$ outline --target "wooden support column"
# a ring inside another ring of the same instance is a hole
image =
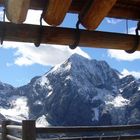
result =
[[[84,15],[82,19],[82,22],[83,26],[90,30],[92,30],[96,29],[103,19],[103,18],[107,16],[109,12],[115,4],[117,0],[94,0],[89,8]]]
[[[44,11],[45,13],[44,15],[44,19],[48,24],[56,26],[61,24],[67,12],[68,11],[71,4],[71,0],[49,0],[46,8],[46,11]]]
[[[22,122],[22,140],[36,140],[36,132],[35,121],[33,120],[25,120],[23,121]]]
[[[94,31],[80,30],[80,39],[79,46],[83,47],[102,48],[114,49],[129,50],[133,48],[136,42],[136,36],[134,35],[130,35],[118,33],[113,33],[97,31]],[[6,30],[5,29],[4,37],[4,41],[9,41],[26,42],[35,43],[38,38],[39,34],[38,32],[40,28],[40,26],[38,25],[20,24],[4,23],[0,23],[0,34],[4,33],[3,32],[3,26],[4,26]],[[65,28],[57,27],[43,26],[43,29],[41,43],[48,44],[67,45],[71,45],[74,43],[75,39],[75,29]],[[140,43],[138,46],[138,51],[140,51]],[[140,36],[139,38],[139,43],[140,41]]]
[[[10,21],[17,24],[17,23],[21,23],[25,21],[26,17],[30,4],[30,0],[5,0],[6,11],[6,15],[9,21]]]

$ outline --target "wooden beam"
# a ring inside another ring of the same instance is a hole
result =
[[[83,26],[90,30],[93,30],[97,28],[104,18],[105,17],[107,16],[109,12],[115,4],[117,0],[94,0],[91,4],[88,10],[87,11],[83,11],[85,12],[81,22]]]
[[[123,19],[140,20],[140,9],[138,5],[135,5],[131,4],[133,5],[123,3],[119,3],[119,2],[117,3],[116,4],[108,14],[107,16],[110,17],[118,18]],[[140,4],[140,0],[139,3],[137,4]]]
[[[117,2],[108,14],[107,16],[110,17],[120,18],[125,19],[136,20],[140,20],[140,7],[139,9],[140,2],[138,1],[131,1],[131,4],[129,1],[119,0]],[[83,8],[85,4],[85,2],[87,2],[90,0],[73,0],[71,4],[68,12],[73,13],[80,13],[80,12]],[[39,10],[43,10],[45,3],[49,0],[31,0],[30,5],[30,9]],[[4,0],[0,0],[0,4],[2,4],[3,6]]]
[[[92,31],[80,30],[80,34],[81,36],[79,44],[79,46],[83,47],[102,48],[114,49],[129,50],[135,45],[136,39],[135,35],[129,35],[117,33],[113,33],[97,31]],[[4,40],[7,41],[27,42],[33,43],[36,42],[37,39],[39,35],[40,27],[41,26],[36,25],[22,24],[18,24],[18,25],[10,23],[0,23],[0,35],[3,34],[3,26],[6,29],[4,35],[5,33]],[[54,27],[47,26],[43,26],[42,39],[41,43],[48,44],[68,45],[72,45],[74,43],[75,39],[75,29],[66,28]],[[138,51],[140,51],[140,43],[138,46]],[[139,40],[140,42],[140,38],[139,36]]]
[[[45,13],[43,19],[44,17],[44,19],[48,24],[56,26],[61,24],[65,16],[68,11],[69,8],[71,4],[71,0],[49,0],[48,4],[47,4]]]
[[[6,14],[7,17],[9,21],[13,22],[14,23],[21,23],[25,21],[28,9],[29,9],[30,4],[30,0],[5,0]]]

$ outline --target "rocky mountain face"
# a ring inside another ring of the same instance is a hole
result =
[[[42,76],[36,77],[31,80],[27,85],[17,88],[12,87],[12,86],[0,83],[0,114],[1,112],[0,118],[5,118],[20,122],[23,119],[37,119],[37,124],[45,126],[50,125],[100,125],[133,124],[140,123],[140,79],[136,79],[131,75],[124,77],[116,70],[112,69],[105,61],[90,60],[79,55],[75,54],[63,63],[54,67],[48,72]]]

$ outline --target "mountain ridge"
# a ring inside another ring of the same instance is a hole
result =
[[[12,95],[16,96],[18,98],[12,100],[13,104],[7,104],[7,109],[12,109],[17,113],[15,118],[22,119],[37,119],[39,123],[42,123],[42,125],[102,125],[123,124],[127,124],[136,123],[140,122],[140,116],[139,118],[140,110],[139,104],[140,98],[140,82],[131,75],[121,78],[120,77],[120,73],[112,68],[104,61],[90,60],[74,53],[68,60],[54,67],[49,71],[42,76],[38,76],[33,78],[28,84],[18,88],[14,88],[11,92],[8,92],[8,95]],[[21,117],[20,113],[18,114],[17,100],[21,101],[24,108],[23,112],[25,112]],[[1,105],[0,109],[0,113],[4,116],[8,118],[2,111],[6,110],[6,108]],[[8,96],[6,99],[11,101],[12,96]]]

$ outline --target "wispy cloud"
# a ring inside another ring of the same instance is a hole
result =
[[[121,22],[123,20],[112,18],[106,18],[107,23],[112,24],[116,24]]]
[[[108,56],[112,58],[114,58],[118,60],[128,61],[132,61],[140,59],[140,52],[137,51],[132,54],[129,54],[122,50],[117,50],[109,49],[108,52]]]
[[[136,34],[135,29],[136,31],[136,27],[131,27],[130,29],[129,27],[128,33],[131,34]],[[140,30],[139,33],[140,35]]]
[[[87,54],[78,47],[74,50],[69,49],[69,47],[60,45],[41,44],[39,48],[34,47],[34,44],[28,43],[9,42],[4,42],[3,47],[3,48],[8,49],[15,49],[14,56],[14,61],[13,63],[20,66],[26,65],[26,66],[34,64],[47,65],[51,65],[51,66],[55,65],[64,61],[74,53],[77,53],[88,58],[89,58],[88,54]],[[32,24],[40,24],[39,22],[42,11],[29,10],[28,13],[25,23]],[[7,67],[12,66],[12,63],[6,63]],[[2,12],[0,12],[0,17],[2,16]],[[46,26],[46,24],[43,20],[43,24],[45,24]]]
[[[55,65],[64,61],[74,53],[77,53],[85,57],[90,58],[87,53],[86,53],[83,51],[78,47],[74,50],[69,49],[69,47],[67,46],[57,45],[43,44],[39,47],[37,48],[33,46],[35,45],[30,43],[26,43],[8,42],[4,42],[3,47],[3,48],[8,49],[15,49],[14,58],[15,58],[14,63],[15,64],[20,66],[24,65],[28,66],[29,65],[35,64],[46,65],[51,65],[51,66]]]
[[[139,79],[140,77],[140,72],[134,71],[128,71],[127,69],[123,69],[123,71],[121,73],[125,76],[129,75],[133,75],[135,78]]]
[[[117,60],[130,61],[136,60],[140,59],[140,52],[138,51],[134,52],[133,54],[129,54],[122,50],[117,50],[109,49],[108,51],[108,55],[109,57],[117,59]],[[129,27],[128,33],[131,34],[135,34],[135,31],[136,27],[131,27],[130,29]]]
[[[11,67],[13,64],[8,62],[6,64],[7,67]]]

